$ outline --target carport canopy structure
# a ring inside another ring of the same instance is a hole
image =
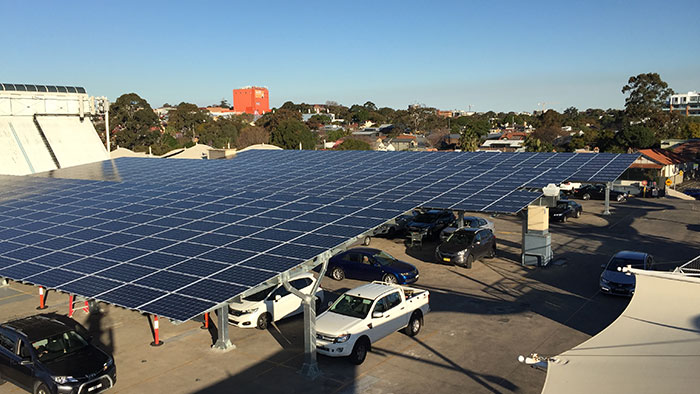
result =
[[[637,156],[608,154],[533,154],[398,152],[250,151],[230,161],[173,160],[142,158],[124,158],[62,169],[29,177],[0,177],[0,276],[105,302],[180,322],[219,309],[220,346],[229,348],[226,319],[228,302],[289,278],[290,273],[310,269],[326,261],[330,253],[341,249],[381,224],[419,206],[469,211],[516,213],[540,197],[542,186],[567,180],[608,181],[622,173]]]

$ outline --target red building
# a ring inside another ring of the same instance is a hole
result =
[[[269,94],[267,88],[252,86],[254,87],[247,87],[233,90],[233,103],[234,111],[240,113],[256,114],[261,115],[270,112],[269,103]]]

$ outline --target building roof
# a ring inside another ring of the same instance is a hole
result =
[[[559,393],[677,393],[694,392],[700,384],[700,376],[697,371],[700,348],[700,332],[696,307],[700,301],[700,279],[674,274],[636,270],[632,269],[636,277],[636,291],[629,305],[619,318],[600,333],[578,346],[555,357],[548,362],[548,371],[542,394]]]
[[[650,149],[642,149],[637,152],[642,155],[653,161],[654,161],[660,164],[667,165],[685,163],[689,160],[676,153],[662,149],[658,148],[652,148]]]
[[[674,153],[684,157],[687,159],[695,159],[699,157],[700,153],[700,139],[695,139],[693,140],[687,141],[676,146],[672,150]]]

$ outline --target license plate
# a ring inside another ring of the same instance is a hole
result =
[[[443,261],[448,262],[452,261],[449,259],[451,258],[443,258]]]
[[[89,388],[87,389],[89,390],[86,391],[91,392],[98,389],[102,387],[102,383],[100,383],[96,385]]]

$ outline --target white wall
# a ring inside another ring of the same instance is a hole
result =
[[[24,175],[52,170],[57,168],[47,149],[43,140],[31,117],[20,117],[0,116],[0,174],[13,175]]]
[[[92,123],[89,119],[85,118],[81,121],[79,117],[75,116],[37,116],[40,125],[52,149],[62,168],[105,160],[109,159],[107,152]]]

